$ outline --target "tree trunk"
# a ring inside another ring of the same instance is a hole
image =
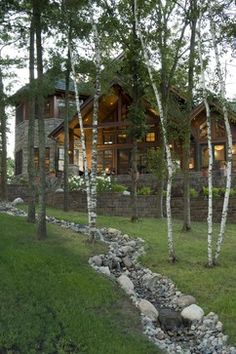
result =
[[[187,105],[186,120],[185,129],[186,129],[184,141],[183,166],[183,177],[184,193],[183,197],[184,203],[184,217],[182,231],[187,231],[191,230],[190,200],[189,162],[190,152],[191,125],[191,113],[193,105],[193,87],[194,83],[193,76],[194,78],[195,55],[195,42],[196,34],[197,12],[197,8],[196,0],[190,0],[191,12],[191,29],[190,50],[188,68],[188,84]]]
[[[216,63],[216,69],[220,87],[220,96],[223,110],[223,114],[226,130],[228,148],[227,151],[227,156],[226,179],[226,185],[223,205],[221,221],[219,234],[216,246],[216,250],[214,258],[214,263],[217,263],[218,259],[220,255],[225,233],[225,228],[227,220],[228,208],[229,200],[231,185],[232,159],[232,136],[231,129],[228,117],[228,113],[226,105],[225,94],[225,85],[222,72],[218,48],[216,40],[216,29],[213,17],[212,11],[210,9],[210,30],[212,38],[215,55]]]
[[[67,63],[66,67],[65,84],[65,106],[64,127],[64,182],[63,186],[64,188],[64,203],[63,208],[66,213],[69,209],[69,193],[68,174],[68,170],[69,158],[68,154],[69,146],[69,90],[70,76],[71,60],[70,55],[69,44],[71,40],[71,28],[69,24],[68,41],[68,46]]]
[[[137,153],[138,149],[137,145],[137,141],[138,140],[134,139],[132,148],[131,159],[131,176],[132,182],[131,191],[132,211],[132,215],[131,220],[132,222],[136,222],[138,219],[137,201],[137,197],[138,181],[139,173],[137,167]]]
[[[79,96],[76,78],[75,64],[72,52],[71,45],[69,45],[70,47],[71,64],[72,74],[74,84],[76,103],[76,105],[80,128],[80,137],[82,149],[83,163],[84,171],[84,175],[86,187],[87,199],[88,220],[88,224],[90,225],[91,221],[91,203],[90,182],[89,175],[87,158],[86,149],[85,138],[85,134],[83,126],[83,121],[80,108]]]
[[[41,30],[41,4],[38,0],[34,1],[35,19],[36,44],[37,56],[37,106],[38,130],[39,152],[39,175],[40,179],[39,190],[39,201],[38,222],[37,235],[38,241],[47,238],[46,219],[46,185],[45,162],[45,138],[44,115],[44,108],[43,85],[43,68],[42,53]]]
[[[100,43],[98,31],[96,21],[95,23],[92,9],[92,5],[90,1],[90,20],[92,25],[94,38],[95,52],[96,79],[95,88],[94,102],[93,109],[93,119],[92,123],[93,127],[92,132],[92,161],[91,176],[90,193],[91,199],[90,210],[91,214],[89,227],[90,239],[92,241],[94,241],[96,234],[97,205],[97,185],[96,181],[97,177],[97,154],[98,124],[99,100],[100,95],[101,91],[101,83],[100,85],[101,77],[101,64],[100,47]]]
[[[209,159],[208,172],[208,219],[207,217],[208,225],[208,266],[211,267],[213,266],[212,247],[212,235],[213,229],[212,231],[213,221],[213,203],[212,180],[213,157],[212,143],[211,122],[210,109],[207,98],[207,94],[205,82],[205,74],[202,55],[201,31],[201,15],[199,20],[198,35],[198,49],[201,71],[201,84],[203,93],[204,103],[206,111],[207,123],[208,148]]]
[[[149,61],[147,50],[139,26],[137,19],[137,15],[136,18],[137,30],[141,43],[146,66],[148,70],[150,80],[155,96],[157,104],[159,111],[162,130],[163,140],[165,148],[167,163],[168,178],[167,183],[166,211],[167,213],[167,222],[168,236],[167,234],[168,242],[168,249],[169,259],[172,263],[176,262],[176,258],[173,239],[173,228],[172,224],[171,203],[171,193],[173,173],[174,170],[171,155],[171,151],[168,142],[167,138],[166,125],[166,117],[165,117],[162,103],[161,99],[160,94],[155,83],[152,72],[152,67]],[[136,6],[136,0],[135,1]],[[136,15],[136,9],[135,12]]]
[[[35,178],[34,155],[34,149],[35,127],[35,92],[34,71],[34,67],[35,53],[34,49],[35,37],[35,33],[34,18],[35,14],[33,14],[31,19],[30,30],[30,36],[29,59],[29,76],[30,88],[29,106],[30,110],[29,111],[28,134],[28,183],[29,188],[28,189],[29,193],[28,210],[27,221],[33,223],[35,222]]]
[[[6,123],[5,100],[4,93],[3,82],[2,71],[0,67],[0,123],[1,143],[1,172],[0,189],[1,187],[0,195],[2,200],[6,200],[7,198],[7,145],[6,128],[7,130]]]

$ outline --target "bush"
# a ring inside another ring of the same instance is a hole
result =
[[[126,189],[127,191],[127,187],[121,184],[113,183],[112,182],[111,188],[113,192],[119,192],[121,193],[125,191]]]
[[[101,192],[111,191],[112,189],[111,177],[106,175],[107,174],[103,174],[103,175],[97,177],[96,181],[97,185],[97,191],[98,193]]]
[[[138,190],[138,195],[143,195],[148,196],[146,195],[151,195],[151,188],[149,186],[145,186],[141,188]]]
[[[190,188],[190,197],[191,197],[195,198],[199,196],[198,190],[197,192],[194,188]]]
[[[213,197],[215,197],[216,198],[221,196],[221,188],[215,187],[212,188],[212,193]],[[209,192],[208,187],[203,187],[203,194],[204,196],[208,196],[209,194]]]
[[[85,190],[85,185],[84,178],[80,176],[73,176],[68,179],[69,189],[70,191],[74,191]]]

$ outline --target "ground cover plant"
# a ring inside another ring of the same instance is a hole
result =
[[[167,262],[166,225],[165,220],[147,218],[143,219],[136,223],[131,223],[129,218],[122,217],[100,216],[98,218],[98,226],[104,226],[117,228],[130,235],[142,237],[146,242],[146,254],[142,259],[142,263],[153,270],[169,277],[175,282],[180,290],[187,294],[191,294],[195,296],[199,305],[205,310],[205,313],[212,311],[217,313],[224,325],[225,331],[229,336],[232,344],[236,345],[236,255],[235,251],[236,247],[236,226],[232,224],[228,225],[219,266],[212,269],[205,267],[207,260],[207,227],[206,223],[194,222],[192,231],[188,233],[181,233],[182,221],[174,220],[174,229],[176,248],[178,259],[177,265],[173,265]],[[85,214],[72,211],[65,213],[58,209],[52,208],[48,208],[48,214],[63,219],[81,223],[86,223],[87,218]],[[217,224],[214,228],[219,228]]]
[[[157,348],[147,341],[142,334],[139,314],[118,286],[103,276],[96,273],[88,264],[88,258],[93,254],[104,252],[104,246],[98,243],[91,245],[87,244],[84,237],[67,230],[52,225],[48,225],[48,239],[40,242],[35,240],[35,225],[29,224],[22,218],[0,214],[0,225],[1,229],[0,238],[0,274],[1,278],[0,297],[0,353],[41,353],[50,354],[54,353],[119,354],[127,353],[132,354],[160,353]]]

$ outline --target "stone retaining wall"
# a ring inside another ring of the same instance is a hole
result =
[[[130,196],[125,196],[119,193],[100,193],[98,196],[98,214],[104,215],[131,216],[132,209],[131,206],[131,200]],[[141,217],[157,217],[157,199],[155,195],[151,196],[138,196],[138,215]],[[192,220],[199,221],[207,220],[207,200],[202,197],[192,198],[191,203],[191,210]],[[86,211],[86,194],[79,192],[70,192],[69,201],[70,208],[73,210],[82,211]],[[172,200],[172,212],[174,217],[182,219],[183,215],[183,202],[182,197],[174,197]],[[48,205],[63,208],[63,193],[47,193],[47,201]],[[223,198],[218,198],[213,201],[214,207],[214,221],[220,221],[223,201]],[[229,222],[236,223],[236,197],[232,197],[230,201],[228,218]]]
[[[132,207],[130,196],[125,196],[120,193],[108,192],[107,193],[98,193],[98,214],[104,215],[131,216]],[[149,196],[138,196],[138,215],[141,217],[157,217],[157,199],[155,195]],[[207,200],[203,197],[198,197],[196,198],[192,198],[191,203],[191,212],[192,220],[199,221],[207,220]],[[86,192],[69,192],[69,201],[70,209],[72,210],[86,212]],[[9,201],[13,201],[17,197],[22,197],[26,203],[28,199],[28,193],[27,186],[17,185],[8,185],[8,197]],[[63,192],[47,192],[47,204],[52,207],[63,208]],[[183,202],[182,197],[177,196],[172,198],[172,212],[174,217],[182,219],[183,215]],[[220,221],[223,200],[222,198],[215,198],[213,203],[214,205],[214,221]],[[230,200],[228,220],[233,223],[236,223],[236,197],[231,197]]]

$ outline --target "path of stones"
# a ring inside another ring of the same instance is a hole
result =
[[[195,304],[196,300],[192,295],[184,295],[179,291],[171,280],[144,267],[139,263],[138,259],[144,252],[144,241],[140,238],[134,238],[122,233],[118,230],[110,228],[104,228],[96,230],[100,239],[108,245],[108,253],[94,256],[89,259],[89,263],[95,270],[104,274],[111,279],[115,279],[124,291],[130,296],[131,300],[140,311],[144,334],[161,349],[170,354],[180,353],[185,354],[236,354],[236,348],[227,345],[227,335],[222,334],[223,324],[218,320],[218,316],[212,312],[205,316],[203,310]],[[74,231],[81,234],[88,235],[88,227],[84,225],[68,222],[51,217],[47,217],[48,222]],[[24,212],[19,210],[9,203],[0,203],[0,211],[13,215],[21,216],[25,216]]]

